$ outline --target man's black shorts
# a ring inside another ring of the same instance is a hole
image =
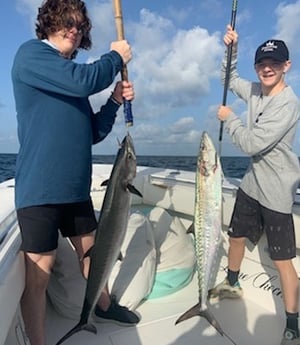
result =
[[[59,229],[63,237],[69,237],[81,235],[89,233],[96,229],[97,223],[93,208],[92,201],[89,200],[84,202],[64,204],[44,205],[28,207],[17,210],[17,215],[22,237],[22,241],[21,250],[34,253],[41,253],[51,251],[57,248],[58,243]]]
[[[237,195],[232,217],[228,233],[230,237],[247,237],[253,244],[257,244],[264,230],[265,231],[268,242],[270,256],[272,260],[287,260],[295,257],[296,255],[295,235],[294,224],[292,214],[287,214],[273,211],[263,206],[258,202],[246,194],[243,190],[239,189]]]

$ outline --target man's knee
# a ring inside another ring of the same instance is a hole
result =
[[[34,253],[25,253],[25,259],[26,281],[26,286],[41,290],[45,290],[47,287],[52,267],[53,267],[55,259],[55,251],[50,252],[38,254]]]
[[[245,243],[245,237],[229,237],[229,242],[231,246],[243,246]]]

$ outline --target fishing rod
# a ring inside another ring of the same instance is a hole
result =
[[[223,96],[222,105],[224,106],[226,105],[228,89],[229,85],[230,71],[231,66],[232,54],[233,45],[232,43],[228,46],[227,55],[227,61],[225,75],[224,87],[223,92]],[[231,26],[234,30],[236,21],[237,5],[238,1],[237,0],[233,0],[232,2],[231,21]],[[221,147],[223,134],[223,130],[224,122],[222,121],[220,122],[219,137],[219,155],[221,158]]]
[[[113,0],[114,12],[115,18],[115,22],[117,34],[117,39],[119,40],[123,40],[125,39],[124,30],[123,20],[122,9],[121,0]],[[124,112],[125,122],[126,126],[129,127],[133,126],[133,119],[131,102],[125,99],[123,104],[124,108]],[[122,70],[121,71],[121,75],[122,81],[128,81],[128,72],[127,67],[124,63]]]

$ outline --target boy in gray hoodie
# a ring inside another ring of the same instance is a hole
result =
[[[237,52],[238,34],[229,24],[224,39],[225,46],[232,44],[232,58],[229,87],[231,91],[246,102],[248,106],[247,123],[246,127],[228,106],[220,106],[218,112],[219,120],[224,121],[225,128],[235,145],[251,157],[250,165],[242,180],[238,192],[229,230],[230,245],[228,257],[228,272],[226,280],[212,290],[211,296],[221,298],[238,298],[242,296],[242,290],[238,281],[239,270],[244,256],[246,238],[256,245],[264,230],[267,237],[270,256],[279,273],[286,315],[286,327],[282,338],[281,345],[300,345],[300,340],[298,326],[298,277],[292,261],[296,254],[295,233],[292,215],[292,206],[300,178],[299,158],[292,150],[292,144],[295,136],[300,113],[300,103],[292,88],[286,84],[284,77],[291,65],[288,48],[283,41],[272,39],[261,44],[256,50],[254,66],[260,82],[250,82],[239,77],[236,67],[237,63]],[[227,55],[222,63],[222,76],[225,81]]]

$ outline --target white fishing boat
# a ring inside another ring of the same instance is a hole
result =
[[[175,325],[177,318],[185,311],[198,302],[197,275],[189,265],[194,264],[191,243],[191,235],[182,234],[192,222],[194,210],[195,174],[191,172],[145,167],[138,167],[134,185],[143,194],[143,198],[133,197],[132,204],[132,214],[145,220],[151,225],[153,233],[153,241],[148,237],[144,244],[150,246],[143,256],[134,253],[136,266],[131,264],[129,268],[135,267],[136,275],[124,280],[115,289],[122,303],[133,307],[141,317],[141,321],[134,327],[122,327],[112,323],[93,322],[98,331],[96,335],[86,332],[77,333],[67,340],[64,344],[131,345],[181,345],[230,344],[249,345],[256,344],[273,345],[279,343],[285,324],[285,318],[278,274],[274,268],[266,250],[266,240],[264,236],[255,248],[247,248],[245,259],[242,266],[240,279],[244,292],[244,298],[240,300],[211,301],[211,311],[228,336],[222,336],[204,318],[196,317]],[[20,345],[29,344],[25,335],[19,304],[24,286],[24,261],[19,249],[21,241],[14,208],[14,179],[0,183],[0,345]],[[72,277],[65,277],[67,267],[76,267],[76,257],[67,241],[61,240],[59,250],[64,254],[62,267],[66,268],[60,272],[58,266],[49,287],[47,314],[47,344],[53,345],[77,323],[85,287],[75,273]],[[213,285],[223,280],[226,274],[226,256],[228,245],[226,231],[230,218],[239,181],[235,179],[225,179],[223,185],[223,223],[224,239],[221,245],[216,266],[216,279],[210,283]],[[94,202],[96,213],[100,211],[105,189],[100,183],[109,177],[113,165],[94,165],[91,195]],[[150,291],[156,283],[157,273],[177,271],[187,275],[165,286],[164,295],[148,297]],[[300,277],[299,249],[300,245],[300,194],[294,206],[294,219],[297,232],[297,256],[295,264]],[[64,289],[63,283],[69,279],[69,285]],[[134,218],[130,226],[134,227]],[[186,241],[183,245],[177,241]]]

